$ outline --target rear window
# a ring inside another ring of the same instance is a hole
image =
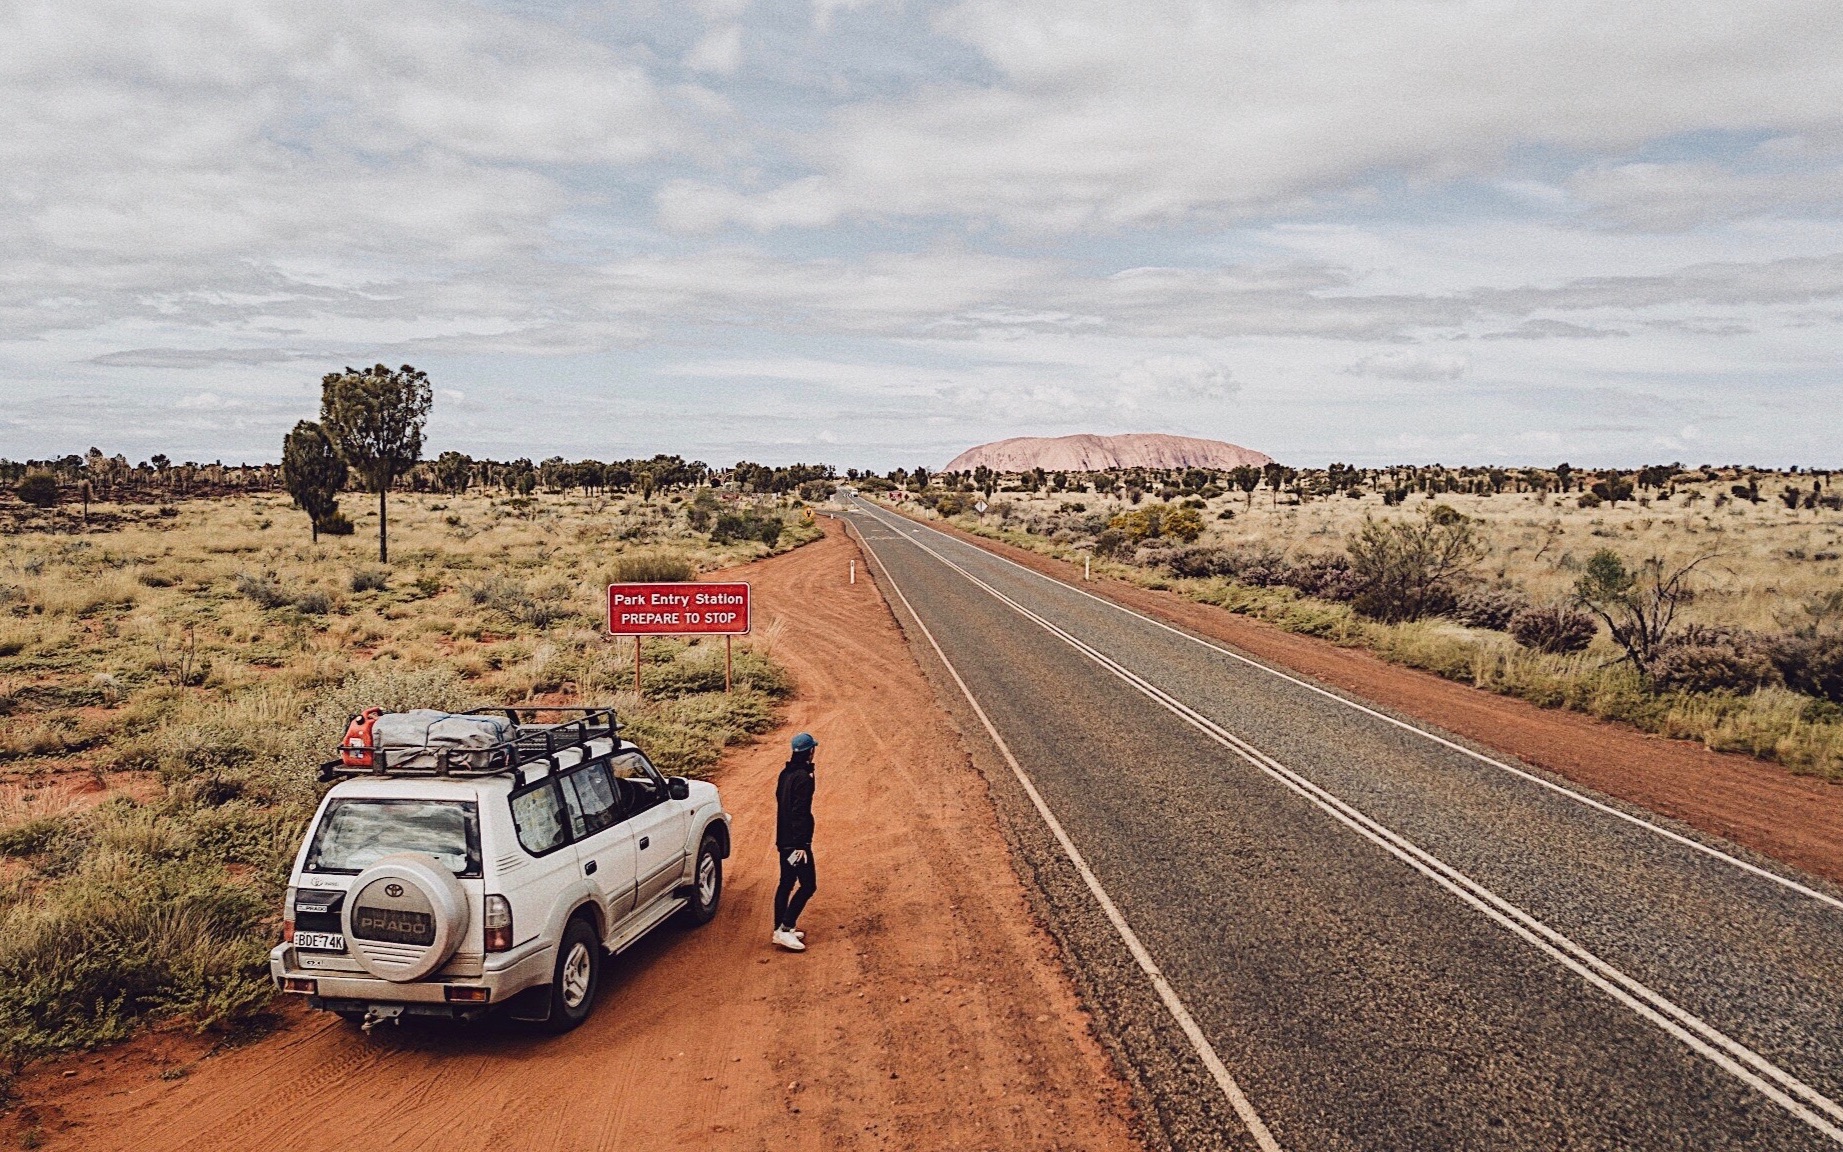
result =
[[[458,877],[468,878],[482,875],[477,809],[473,802],[384,799],[347,799],[332,801],[318,827],[304,867],[310,872],[355,874],[388,855],[404,852],[432,855]]]

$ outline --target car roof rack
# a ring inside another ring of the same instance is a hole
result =
[[[512,724],[512,736],[496,744],[480,748],[379,747],[342,744],[339,757],[320,766],[318,780],[323,783],[353,777],[478,777],[510,774],[522,786],[525,768],[542,763],[554,771],[559,767],[555,756],[568,749],[585,748],[592,740],[607,739],[618,752],[620,724],[613,706],[534,705],[494,706],[464,710],[450,715],[506,717]],[[556,723],[534,723],[521,719],[546,713],[580,714]]]

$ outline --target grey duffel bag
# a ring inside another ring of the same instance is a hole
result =
[[[453,767],[482,769],[491,766],[494,751],[516,736],[516,728],[508,718],[470,714],[453,714],[431,709],[419,709],[404,713],[388,713],[377,718],[372,729],[373,747],[384,751],[387,767]]]

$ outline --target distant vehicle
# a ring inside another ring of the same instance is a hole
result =
[[[621,739],[613,710],[603,709],[543,709],[576,718],[561,723],[525,724],[517,710],[452,714],[425,711],[356,717],[338,759],[322,767],[322,778],[338,781],[323,800],[296,856],[283,907],[283,941],[270,952],[275,985],[367,1028],[408,1015],[473,1020],[502,1007],[512,1016],[567,1031],[590,1015],[603,962],[670,919],[703,925],[719,910],[731,823],[713,784],[662,775],[636,745]]]

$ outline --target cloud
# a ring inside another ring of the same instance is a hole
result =
[[[1350,365],[1345,371],[1349,374],[1415,382],[1427,382],[1453,380],[1463,375],[1469,366],[1469,360],[1461,354],[1435,352],[1419,349],[1404,349],[1368,355]]]
[[[1239,385],[1231,379],[1228,369],[1203,356],[1183,354],[1167,354],[1143,359],[1120,373],[1119,381],[1123,388],[1120,400],[1124,406],[1135,408],[1146,402],[1167,399],[1190,401],[1223,399],[1239,389]]]
[[[981,56],[991,74],[845,105],[802,148],[811,175],[764,191],[739,193],[726,218],[754,227],[809,226],[847,217],[970,215],[1033,230],[1065,231],[1324,206],[1388,173],[1421,182],[1498,176],[1520,151],[1534,147],[1570,154],[1622,156],[1650,141],[1696,132],[1835,134],[1843,125],[1843,27],[1830,0],[1767,0],[1748,6],[1639,0],[1612,8],[1582,0],[1512,8],[1481,0],[1432,5],[1396,0],[1356,5],[1320,0],[1250,4],[1152,0],[1127,6],[1105,0],[965,0],[940,15],[936,26]]]
[[[192,349],[142,348],[98,355],[89,359],[89,363],[110,367],[200,369],[220,366],[269,364],[304,358],[299,354],[272,348],[240,349]]]
[[[695,71],[713,73],[726,76],[734,74],[740,65],[742,53],[742,27],[732,24],[712,29],[695,44],[685,58],[686,67]]]

